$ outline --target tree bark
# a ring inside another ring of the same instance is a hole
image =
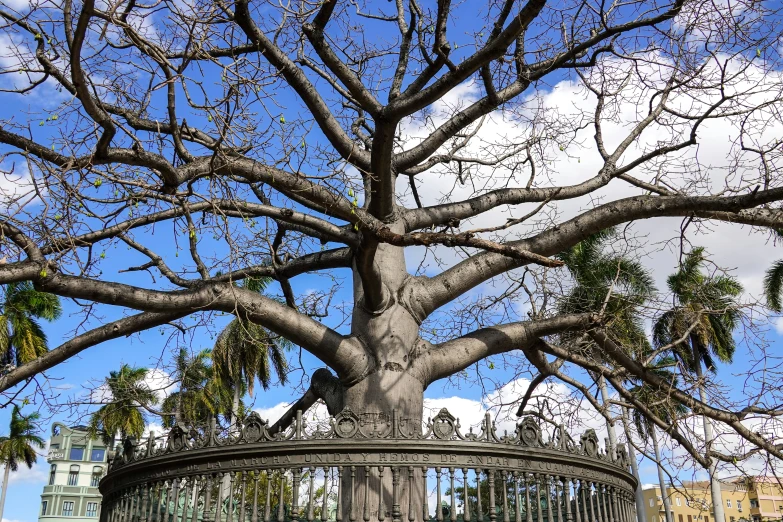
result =
[[[617,447],[617,435],[613,419],[611,417],[610,400],[606,381],[603,375],[599,375],[597,383],[599,387],[602,399],[602,403],[605,409],[605,413],[608,417],[606,421],[607,428],[609,439],[610,452],[614,458],[614,453]]]
[[[650,433],[653,445],[659,482],[662,494],[666,522],[674,522],[670,496],[665,482],[657,434],[657,429],[655,426],[651,426]]]
[[[710,479],[710,487],[713,506],[713,513],[715,522],[725,522],[720,482],[717,477],[717,460],[712,458],[708,471]],[[702,415],[702,419],[705,439],[705,446],[707,455],[711,447],[714,437],[711,421],[706,415]],[[694,356],[696,363],[696,374],[698,382],[699,401],[704,402],[706,398],[703,381],[703,374],[701,364],[701,360],[694,351]]]
[[[235,384],[233,392],[232,408],[230,414],[230,431],[233,436],[239,433],[239,419],[240,391],[240,386],[237,382]]]
[[[642,481],[639,475],[639,465],[636,461],[636,451],[633,447],[633,442],[631,439],[631,430],[629,429],[628,412],[628,408],[623,408],[623,424],[625,427],[625,432],[628,438],[628,458],[631,462],[631,472],[636,479],[636,491],[634,491],[634,498],[636,502],[636,520],[639,522],[645,522],[646,518],[644,515],[644,493],[642,490]]]
[[[6,462],[4,473],[2,488],[2,493],[0,493],[0,521],[2,521],[3,514],[4,512],[4,508],[9,479],[10,469],[9,465]]]

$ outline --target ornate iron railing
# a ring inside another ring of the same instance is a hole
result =
[[[477,432],[462,433],[459,422],[443,409],[422,428],[393,415],[389,418],[376,415],[359,416],[346,409],[323,425],[309,428],[299,415],[288,431],[272,434],[269,424],[253,413],[232,433],[218,434],[214,427],[200,430],[174,427],[165,438],[153,438],[138,444],[126,439],[122,452],[112,457],[107,476],[99,483],[103,499],[101,522],[214,522],[361,521],[540,522],[631,522],[635,517],[633,496],[637,481],[628,472],[629,462],[624,445],[610,452],[601,450],[594,430],[586,431],[577,443],[558,425],[545,441],[539,424],[530,417],[521,421],[512,434],[499,435],[488,414]]]

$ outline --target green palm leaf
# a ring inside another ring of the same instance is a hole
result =
[[[105,381],[106,386],[112,397],[109,403],[104,405],[92,414],[88,426],[88,431],[92,437],[101,436],[105,443],[110,444],[118,432],[122,438],[129,437],[141,438],[147,423],[142,408],[146,406],[151,406],[158,403],[158,398],[145,382],[148,372],[146,368],[131,367],[127,364],[123,364],[119,371],[112,371]]]
[[[286,382],[288,367],[285,353],[293,345],[287,340],[261,326],[241,318],[234,318],[218,336],[213,351],[212,358],[214,362],[216,377],[225,387],[230,388],[239,384],[246,386],[249,394],[253,395],[255,382],[258,381],[265,390],[271,385],[271,367],[282,384]],[[263,291],[272,280],[268,278],[244,280],[241,287],[254,291]]]
[[[781,295],[783,291],[783,260],[776,260],[766,272],[763,283],[764,293],[768,306],[774,311],[779,312],[783,312],[783,299]]]
[[[0,315],[0,357],[5,364],[13,362],[18,366],[28,363],[45,354],[48,350],[47,339],[40,324],[37,320],[53,321],[59,318],[61,314],[61,306],[58,297],[52,294],[36,291],[30,281],[10,283],[3,287],[2,315]]]
[[[8,466],[12,471],[16,472],[21,461],[30,469],[37,460],[37,449],[42,450],[45,446],[45,441],[37,435],[37,422],[40,417],[38,413],[32,413],[26,416],[22,415],[18,406],[13,406],[8,436],[0,438],[0,462]]]
[[[706,260],[704,248],[697,247],[687,254],[678,270],[667,279],[667,284],[675,299],[675,306],[660,315],[653,326],[653,343],[658,348],[674,344],[671,354],[681,362],[688,371],[697,373],[702,365],[714,372],[716,360],[726,363],[731,363],[736,348],[733,333],[743,317],[737,299],[744,289],[736,278],[723,275],[713,276],[703,273],[702,268]]]

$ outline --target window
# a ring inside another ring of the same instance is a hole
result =
[[[45,516],[47,513],[47,511],[48,501],[44,500],[43,502],[42,500],[41,511],[41,516]]]
[[[649,503],[650,507],[654,507],[654,499],[652,498],[650,498]]]
[[[688,522],[693,522],[693,520],[692,515],[688,514],[690,515],[687,515]]]
[[[678,516],[678,522],[683,522],[683,516],[684,515],[680,514]]]
[[[736,521],[735,517],[731,516],[730,518],[730,522],[734,522]]]
[[[728,508],[731,508],[732,506],[731,499],[727,499],[726,502]]]
[[[742,510],[742,504],[739,500],[736,502],[737,510],[741,512]],[[753,500],[750,501],[751,505],[751,508],[754,507],[753,505],[755,501]]]
[[[78,483],[79,470],[79,466],[72,465],[69,472],[67,484],[69,486],[76,486]]]
[[[93,473],[92,477],[91,478],[90,487],[98,487],[101,477],[101,476],[102,475]]]
[[[49,448],[55,450],[60,448],[59,444],[51,444]]]
[[[69,460],[80,461],[84,460],[84,452],[85,450],[84,446],[73,446],[70,451]]]
[[[102,449],[92,449],[91,453],[91,457],[90,460],[94,462],[101,462],[104,460],[105,456],[105,449],[101,448]]]
[[[56,469],[57,467],[54,463],[51,467],[49,479],[49,485],[54,485],[55,479]]]
[[[676,504],[679,508],[681,505],[681,501],[680,497],[677,497],[675,498]]]
[[[73,516],[74,505],[74,501],[65,501],[63,502],[62,511],[62,516]]]
[[[709,516],[706,516],[705,514],[704,518],[705,522],[709,522]]]
[[[96,502],[88,502],[87,505],[86,512],[86,516],[89,517],[96,517],[97,515],[98,503]]]

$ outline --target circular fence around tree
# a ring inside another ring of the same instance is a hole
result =
[[[232,433],[219,434],[214,427],[198,429],[173,428],[167,436],[138,443],[126,439],[121,452],[114,456],[100,487],[103,498],[100,522],[186,522],[393,521],[586,522],[630,522],[635,518],[634,495],[636,480],[629,472],[629,461],[624,445],[609,451],[602,450],[594,430],[588,430],[575,442],[560,425],[553,428],[546,438],[537,420],[525,417],[511,434],[499,435],[488,414],[477,432],[462,433],[458,420],[443,409],[422,428],[394,415],[357,415],[347,409],[324,424],[306,425],[300,414],[288,431],[272,434],[269,424],[253,413]]]

